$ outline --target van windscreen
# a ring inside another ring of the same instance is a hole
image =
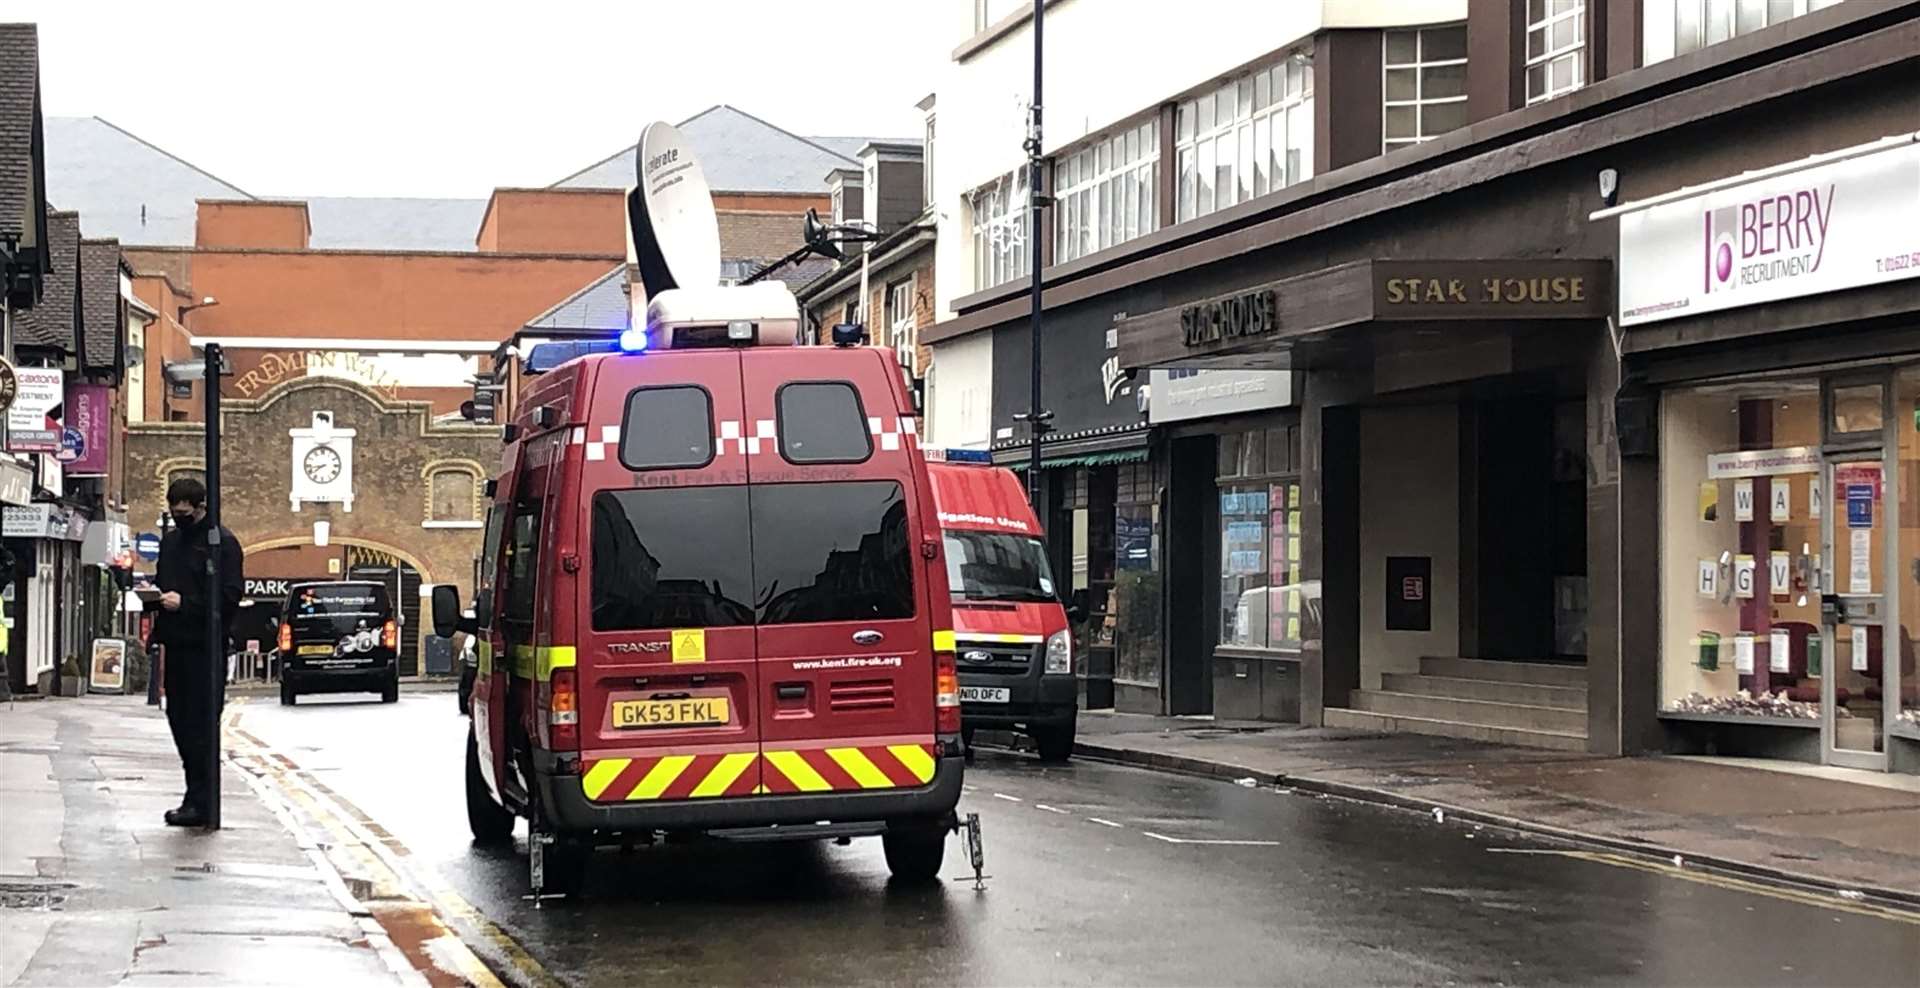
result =
[[[593,500],[591,598],[593,628],[602,631],[727,627],[752,624],[753,614],[747,602],[752,594],[745,487],[644,488],[599,492]]]
[[[1055,589],[1043,544],[1030,536],[975,530],[948,530],[943,534],[951,593],[956,597],[979,600],[1050,602],[1055,600]]]

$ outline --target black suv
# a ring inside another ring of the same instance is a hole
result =
[[[281,703],[292,706],[300,693],[355,692],[378,692],[385,703],[397,702],[399,690],[398,627],[387,587],[377,582],[347,581],[302,583],[292,586],[283,611],[278,643],[281,660]]]

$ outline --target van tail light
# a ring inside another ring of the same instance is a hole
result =
[[[935,651],[936,693],[936,730],[939,735],[958,735],[961,730],[961,707],[960,692],[955,653],[951,650]]]
[[[284,656],[292,651],[292,634],[290,624],[282,623],[278,629],[277,642],[278,649]]]
[[[398,646],[398,637],[397,622],[390,620],[384,623],[382,634],[382,646],[388,650],[396,650]]]
[[[553,670],[547,687],[547,721],[549,729],[549,747],[554,750],[578,750],[580,743],[577,678],[576,669],[568,667]]]

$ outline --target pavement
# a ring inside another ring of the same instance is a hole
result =
[[[1247,722],[1082,712],[1076,754],[1138,766],[1324,793],[1431,812],[1662,860],[1672,860],[1838,892],[1859,893],[1920,906],[1920,779],[1853,770],[1813,769],[1729,760],[1665,757],[1616,758],[1529,749],[1445,738]]]
[[[385,922],[355,893],[331,859],[329,842],[313,839],[311,821],[229,758],[223,768],[223,828],[217,831],[167,827],[161,814],[181,801],[181,770],[163,714],[139,697],[59,698],[0,705],[0,953],[0,985],[446,985],[495,982],[476,960],[463,969],[461,952],[401,924]]]
[[[1084,759],[1052,766],[1016,752],[982,750],[967,769],[960,811],[982,819],[986,886],[977,892],[961,839],[950,839],[939,883],[891,881],[877,840],[761,845],[674,843],[597,852],[580,895],[536,905],[527,901],[524,827],[510,848],[475,847],[467,837],[460,761],[468,725],[448,694],[404,693],[398,705],[358,697],[305,697],[295,708],[251,700],[240,709],[231,733],[240,762],[278,765],[282,783],[326,806],[324,815],[344,820],[454,925],[503,978],[515,984],[1155,985],[1500,984],[1911,985],[1920,964],[1920,911],[1672,864],[1293,787],[1154,771]]]

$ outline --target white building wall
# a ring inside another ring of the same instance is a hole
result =
[[[1147,9],[1140,0],[1065,0],[1047,8],[1044,142],[1049,153],[1124,121],[1323,29],[1399,26],[1465,20],[1468,0],[1182,0],[1177,17]],[[936,90],[939,133],[934,198],[938,219],[936,310],[942,319],[950,317],[954,300],[974,292],[967,194],[1024,163],[1025,110],[1032,88],[1032,44],[1030,28],[1022,26],[962,62],[948,62]],[[956,46],[971,36],[975,0],[946,0],[947,17],[939,18]]]
[[[927,397],[929,435],[927,444],[936,446],[984,449],[990,445],[993,350],[992,333],[977,333],[966,337],[933,346],[933,380]]]

